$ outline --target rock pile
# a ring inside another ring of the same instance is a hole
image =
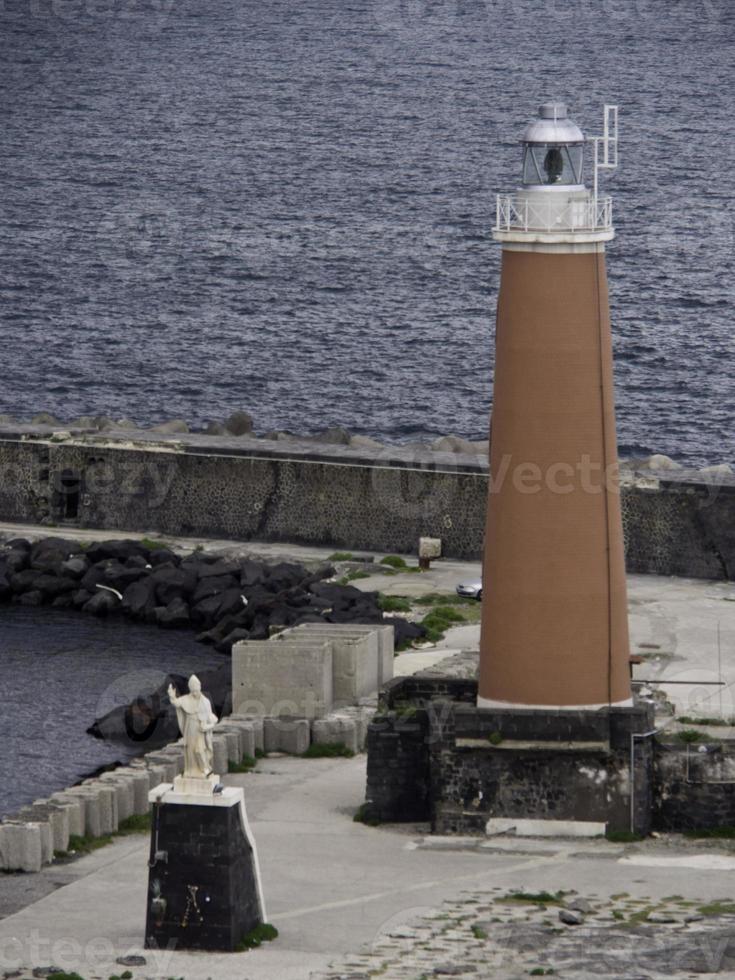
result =
[[[95,542],[83,549],[78,542],[50,537],[33,543],[20,537],[7,542],[0,556],[0,601],[10,601],[29,606],[50,605],[59,608],[76,609],[99,616],[118,615],[167,628],[197,629],[197,639],[226,654],[239,639],[266,639],[274,629],[309,622],[358,623],[393,622],[397,646],[415,626],[401,619],[384,619],[376,594],[327,581],[335,572],[328,562],[311,569],[287,561],[272,564],[247,558],[233,559],[197,551],[183,558],[166,548],[150,548],[136,540],[111,540]]]

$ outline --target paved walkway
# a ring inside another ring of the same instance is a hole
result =
[[[441,908],[444,901],[462,904],[467,933],[477,913],[484,922],[497,918],[505,930],[505,916],[488,915],[482,906],[511,891],[573,890],[607,907],[610,895],[626,893],[631,902],[679,895],[698,904],[731,895],[735,852],[684,842],[653,841],[626,846],[606,842],[493,840],[424,837],[427,827],[396,826],[371,828],[353,822],[352,815],[364,796],[365,760],[308,760],[285,757],[262,760],[254,774],[227,777],[229,782],[245,786],[250,818],[259,848],[268,915],[281,932],[277,941],[250,953],[221,955],[181,953],[155,955],[140,948],[144,930],[148,840],[126,838],[70,865],[49,869],[38,876],[56,889],[0,922],[0,973],[24,967],[54,965],[76,970],[87,980],[123,972],[114,962],[119,954],[141,953],[148,964],[133,971],[135,977],[235,980],[316,980],[325,976],[364,977],[376,968],[386,978],[427,975],[426,949],[414,933],[408,959],[395,953],[395,970],[381,965],[399,924],[449,914]],[[525,968],[508,976],[527,975],[528,957],[519,955],[513,969]],[[447,943],[455,940],[443,934],[437,950],[447,962]],[[3,889],[25,879],[18,876],[4,876]],[[476,948],[473,944],[474,976],[497,976],[477,971]],[[355,958],[362,950],[369,954],[367,968]]]

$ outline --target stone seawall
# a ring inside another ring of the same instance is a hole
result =
[[[0,426],[0,520],[63,526],[300,543],[346,549],[414,553],[421,535],[441,538],[445,557],[480,559],[488,482],[488,465],[484,456],[397,447],[377,449],[293,441],[287,443],[242,436],[170,435],[139,431],[56,430],[41,426]],[[735,479],[722,474],[709,479],[694,471],[625,471],[622,492],[628,571],[720,579],[735,577]]]

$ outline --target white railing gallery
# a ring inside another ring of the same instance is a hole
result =
[[[600,231],[612,228],[612,197],[572,199],[561,201],[555,195],[545,201],[535,200],[526,196],[508,195],[497,195],[497,206],[495,230],[499,231],[554,232],[577,231]]]

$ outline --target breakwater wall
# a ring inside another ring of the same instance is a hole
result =
[[[0,426],[0,520],[50,525],[300,543],[343,549],[415,553],[419,536],[440,537],[445,557],[478,559],[481,554],[488,480],[486,456],[409,447],[360,448],[292,439],[287,442],[244,436],[157,433],[131,430],[54,429],[50,426]],[[621,488],[628,571],[718,579],[735,578],[735,478],[731,474],[625,467]],[[520,460],[509,478],[524,467]]]

